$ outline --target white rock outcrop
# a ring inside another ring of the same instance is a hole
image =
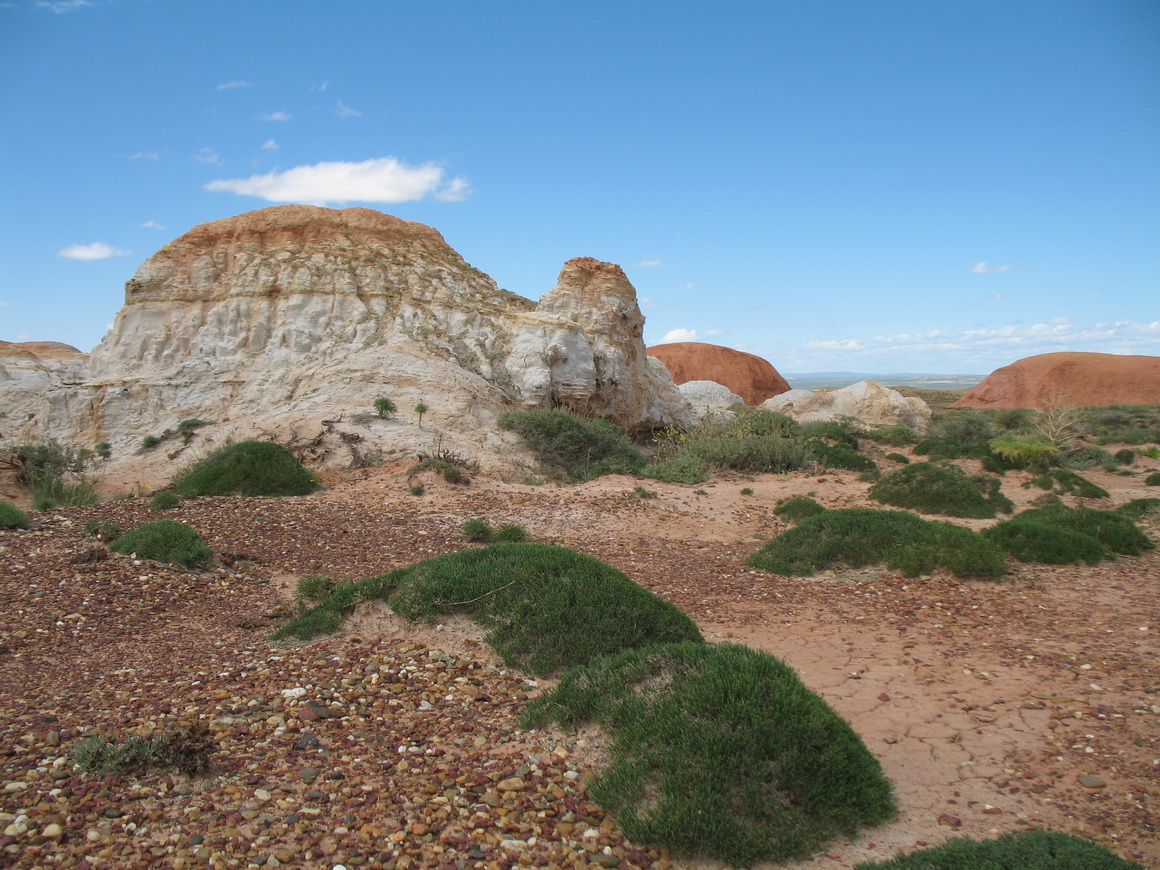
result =
[[[924,433],[931,424],[931,411],[924,401],[915,397],[908,398],[873,381],[862,381],[840,389],[805,390],[795,389],[776,396],[762,403],[762,408],[785,414],[802,422],[835,420],[841,417],[850,417],[870,426],[905,425]]]
[[[642,339],[644,321],[633,288],[619,266],[584,257],[566,262],[555,288],[536,302],[499,288],[491,278],[468,264],[430,227],[364,208],[331,209],[291,204],[272,207],[198,226],[146,259],[126,285],[126,299],[108,336],[90,355],[55,371],[15,362],[0,349],[0,385],[8,384],[0,425],[5,437],[52,436],[81,443],[112,442],[115,456],[187,418],[211,419],[217,425],[200,431],[205,442],[259,435],[285,440],[289,431],[300,441],[337,433],[350,452],[404,455],[427,441],[502,470],[521,456],[516,437],[498,430],[495,419],[506,410],[561,406],[609,419],[631,432],[691,420],[691,410],[664,369],[647,358]],[[378,420],[370,412],[378,396],[390,397],[400,410],[394,419]],[[420,428],[412,408],[420,401],[428,407]]]
[[[679,391],[700,416],[715,415],[719,413],[728,411],[732,406],[745,404],[742,398],[724,385],[714,381],[706,380],[693,380],[678,385]]]

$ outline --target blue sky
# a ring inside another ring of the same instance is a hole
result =
[[[286,201],[367,206],[434,226],[470,262],[506,288],[534,299],[551,288],[565,259],[589,255],[622,265],[640,294],[648,344],[679,339],[725,344],[762,355],[783,372],[825,371],[985,373],[1030,354],[1066,350],[1160,355],[1160,3],[1144,0],[726,2],[433,0],[429,2],[98,0],[0,0],[0,339],[66,341],[87,351],[101,339],[123,299],[123,284],[147,255],[199,223]]]

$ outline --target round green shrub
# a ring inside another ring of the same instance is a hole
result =
[[[297,458],[281,445],[262,441],[244,441],[217,449],[181,472],[173,479],[173,489],[180,496],[234,495],[249,496],[295,496],[309,494],[319,487],[319,480],[304,468]]]
[[[1094,564],[1102,560],[1106,554],[1104,547],[1092,536],[1067,530],[1054,524],[1024,519],[1011,519],[984,530],[983,535],[1003,548],[1019,561],[1049,564],[1078,564],[1082,562]]]
[[[1069,452],[1060,463],[1064,468],[1074,470],[1088,470],[1095,467],[1099,467],[1105,470],[1114,470],[1119,464],[1114,456],[1107,450],[1100,447],[1086,446]]]
[[[1135,463],[1136,453],[1133,449],[1125,448],[1116,452],[1114,455],[1116,462],[1124,466],[1129,466]]]
[[[781,499],[777,502],[774,510],[775,514],[785,519],[799,521],[818,514],[824,512],[825,508],[819,503],[810,497],[801,495],[797,495]]]
[[[817,440],[807,442],[811,455],[818,463],[827,468],[852,470],[864,472],[877,472],[877,465],[871,458],[859,453],[855,450],[841,445],[831,445]]]
[[[651,479],[667,482],[694,484],[701,483],[708,479],[702,460],[692,456],[676,456],[645,465],[640,472],[641,476]]]
[[[1130,501],[1117,508],[1117,512],[1121,513],[1135,520],[1148,515],[1155,515],[1160,513],[1160,499],[1156,498],[1143,498]]]
[[[608,474],[638,472],[646,463],[645,458],[624,432],[607,420],[580,417],[562,409],[549,409],[506,413],[498,419],[499,428],[519,433],[545,466],[558,469],[575,481],[589,480]]]
[[[461,533],[465,539],[470,542],[486,543],[492,540],[494,533],[492,529],[488,523],[481,519],[475,518],[465,522],[461,529]]]
[[[1146,486],[1160,486],[1160,472],[1154,472],[1147,476],[1144,482]]]
[[[205,544],[197,530],[187,525],[170,520],[157,520],[134,528],[111,543],[109,548],[117,552],[155,561],[182,565],[189,568],[204,569],[213,565],[213,553]]]
[[[854,870],[1144,870],[1141,865],[1122,859],[1102,846],[1077,836],[1060,832],[1037,829],[1004,834],[993,840],[976,841],[965,838],[952,839],[938,846],[922,849],[887,860],[866,862],[856,865]]]
[[[895,425],[883,427],[868,431],[865,436],[877,443],[895,447],[901,447],[918,443],[921,439],[919,433],[911,427],[903,425]]]
[[[1016,515],[1013,519],[1055,525],[1069,532],[1087,535],[1095,539],[1111,554],[1137,556],[1148,550],[1154,549],[1154,543],[1135,524],[1130,517],[1123,513],[1082,508],[1070,508],[1063,505],[1052,505],[1026,510]]]
[[[706,856],[737,866],[804,857],[839,835],[854,836],[862,826],[880,824],[896,815],[892,787],[875,758],[851,727],[803,683],[793,669],[772,655],[740,645],[683,643],[654,646],[602,658],[565,673],[556,687],[528,705],[522,725],[536,728],[551,719],[566,727],[593,720],[612,732],[612,764],[591,781],[590,793],[633,841],[664,846],[681,856]]]
[[[887,459],[900,465],[910,465],[910,458],[900,453],[890,453],[886,455]]]
[[[28,516],[13,504],[5,501],[0,501],[0,529],[27,529],[29,524]]]
[[[164,490],[155,494],[151,501],[150,506],[152,510],[157,511],[169,510],[177,506],[181,501],[181,497],[174,492],[169,490]]]
[[[979,487],[957,466],[923,462],[893,470],[882,477],[869,491],[871,498],[884,503],[929,514],[970,518],[994,518],[996,507],[979,491]]]

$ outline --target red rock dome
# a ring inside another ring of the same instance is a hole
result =
[[[694,342],[682,342],[657,345],[646,349],[647,353],[664,363],[677,385],[696,380],[712,381],[723,385],[742,398],[747,405],[755,406],[776,395],[789,391],[791,387],[769,362],[755,355],[716,345]]]
[[[950,407],[979,408],[1040,408],[1061,404],[1084,407],[1120,404],[1160,404],[1160,357],[1077,352],[1057,352],[1027,357],[995,371]]]

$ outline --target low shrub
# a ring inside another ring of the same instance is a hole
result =
[[[1100,845],[1071,834],[1037,829],[1001,835],[993,840],[976,841],[966,838],[954,838],[938,846],[922,849],[887,860],[866,862],[855,865],[855,870],[1144,870],[1141,865],[1122,859]]]
[[[665,437],[657,439],[659,454],[666,459],[681,459],[697,463],[703,472],[733,470],[745,473],[782,473],[805,468],[813,459],[800,424],[788,416],[762,409],[740,408],[731,415],[705,418],[692,429],[665,433]]]
[[[1155,516],[1160,514],[1160,498],[1143,498],[1130,501],[1116,509],[1116,511],[1123,514],[1134,520],[1142,518],[1146,516]]]
[[[740,494],[743,496],[750,496],[754,495],[754,490],[749,487],[745,487],[740,490]]]
[[[1099,447],[1089,446],[1071,451],[1064,456],[1060,463],[1062,467],[1073,470],[1080,471],[1098,467],[1108,471],[1115,470],[1119,464],[1114,456],[1107,450]]]
[[[991,422],[991,416],[985,412],[973,410],[947,410],[936,415],[932,432],[937,436],[948,439],[964,446],[989,441],[995,435]]]
[[[910,458],[904,455],[897,453],[890,453],[886,455],[886,459],[901,465],[906,465],[910,464]]]
[[[1144,482],[1146,486],[1160,486],[1160,472],[1153,472],[1146,477]]]
[[[504,413],[499,419],[499,427],[520,434],[543,465],[561,472],[574,481],[588,480],[608,474],[639,472],[646,464],[645,457],[624,432],[606,420],[583,418],[561,409],[552,409]]]
[[[1053,505],[1022,511],[1012,519],[998,524],[986,532],[989,537],[996,538],[1008,534],[1003,528],[1009,523],[1050,525],[1073,535],[1086,536],[1096,541],[1103,550],[1101,558],[1112,558],[1116,555],[1138,556],[1147,550],[1153,549],[1155,545],[1135,524],[1129,516],[1123,513],[1082,508],[1070,508],[1063,505]],[[1075,544],[1074,547],[1087,547],[1087,544]],[[1034,561],[1050,561],[1045,558]]]
[[[92,773],[125,773],[142,771],[150,767],[174,768],[189,777],[209,770],[211,753],[217,748],[206,725],[196,723],[160,732],[149,737],[134,735],[124,738],[108,735],[91,735],[78,741],[72,751],[73,760],[82,770]]]
[[[922,439],[919,433],[911,427],[902,425],[895,425],[883,427],[866,432],[863,436],[878,443],[894,447],[901,447],[916,444]]]
[[[640,485],[634,487],[634,491],[637,496],[642,499],[653,499],[657,498],[658,494],[656,491],[651,491]]]
[[[12,459],[16,472],[17,481],[29,490],[35,511],[91,504],[97,501],[95,489],[99,479],[97,471],[99,463],[97,454],[87,449],[62,444],[52,439],[19,445],[12,450]]]
[[[990,440],[981,440],[970,442],[965,444],[955,440],[943,437],[931,436],[917,443],[913,449],[915,454],[926,456],[933,461],[967,458],[984,459],[990,456]]]
[[[213,421],[204,420],[197,418],[190,418],[178,422],[177,429],[181,432],[185,432],[206,426],[213,425]]]
[[[132,529],[112,542],[110,547],[113,551],[155,561],[181,565],[188,568],[201,569],[212,567],[214,554],[205,544],[197,530],[185,524],[169,520],[155,520]]]
[[[859,448],[858,434],[847,425],[837,421],[808,422],[801,425],[801,432],[803,436],[810,440],[830,443],[835,446],[841,446],[856,452]]]
[[[153,435],[148,435],[143,437],[141,444],[142,450],[148,451],[155,447],[161,443],[161,438]]]
[[[1000,495],[997,479],[993,488],[981,481],[974,480],[956,466],[924,462],[889,471],[869,491],[870,497],[880,502],[929,514],[971,518],[994,518],[998,506],[1010,508],[1010,502]],[[980,485],[990,490],[986,493],[980,491]]]
[[[481,519],[476,518],[466,521],[461,529],[462,536],[469,542],[473,542],[486,543],[492,540],[494,532],[489,524]]]
[[[509,665],[543,676],[625,649],[659,643],[703,640],[697,627],[681,610],[644,589],[620,572],[594,558],[557,546],[535,543],[502,543],[432,558],[392,572],[367,579],[335,593],[317,607],[279,629],[274,639],[291,636],[304,639],[336,630],[354,604],[363,599],[379,599],[408,620],[437,618],[440,614],[463,613],[487,630],[486,640]]]
[[[168,490],[164,490],[155,494],[150,503],[150,506],[153,511],[162,511],[171,509],[179,505],[182,499],[175,492]]]
[[[825,508],[815,500],[807,496],[796,495],[778,500],[774,510],[775,514],[787,520],[799,521],[823,512]]]
[[[706,481],[709,477],[701,460],[691,456],[675,456],[655,462],[646,464],[640,471],[642,477],[667,482],[690,484],[697,484]]]
[[[410,486],[408,490],[411,495],[416,496],[422,496],[425,491],[425,487],[421,484],[416,484],[411,486]]]
[[[1068,469],[1059,468],[1049,472],[1024,484],[1025,489],[1034,486],[1046,490],[1066,494],[1075,495],[1081,498],[1105,498],[1110,497],[1108,491],[1087,480],[1077,473]]]
[[[470,485],[470,478],[461,465],[450,459],[441,457],[426,457],[418,464],[408,469],[411,475],[423,471],[431,471],[440,475],[448,484],[457,485]]]
[[[340,584],[345,583],[349,584],[351,581],[322,574],[312,574],[301,576],[296,585],[294,596],[300,608],[316,605],[325,600],[336,592]]]
[[[839,835],[853,836],[862,826],[880,824],[896,815],[892,789],[877,760],[848,724],[817,695],[804,686],[794,670],[774,656],[739,645],[683,643],[636,649],[598,659],[564,674],[557,686],[527,706],[521,725],[536,728],[551,720],[568,727],[592,720],[611,731],[612,763],[589,783],[589,792],[599,805],[612,813],[622,831],[635,842],[661,845],[682,856],[705,856],[736,866],[804,857]]]
[[[1106,551],[1098,541],[1089,535],[1069,531],[1053,524],[1018,518],[1002,522],[982,532],[984,536],[998,545],[1019,561],[1049,564],[1094,564],[1104,559]]]
[[[969,530],[946,523],[924,520],[908,512],[853,508],[825,511],[803,520],[795,527],[773,538],[748,560],[752,566],[787,576],[807,576],[827,568],[840,560],[853,567],[882,563],[908,576],[916,576],[942,566],[958,577],[997,579],[1004,576],[1003,551],[992,542]]]
[[[0,529],[27,529],[29,526],[29,521],[27,515],[13,504],[5,501],[0,501]]]
[[[1008,434],[991,440],[989,444],[991,452],[1006,461],[1011,467],[1022,468],[1032,467],[1045,468],[1060,452],[1055,445],[1044,439],[1021,438]]]
[[[83,528],[83,532],[87,535],[94,536],[101,540],[108,542],[119,538],[124,532],[123,528],[118,524],[114,522],[104,522],[94,519],[86,522]]]
[[[1134,464],[1136,457],[1136,451],[1128,448],[1125,448],[1118,451],[1114,454],[1114,458],[1119,465],[1128,466]]]
[[[869,457],[859,453],[855,450],[845,446],[828,444],[818,441],[809,441],[807,446],[812,458],[824,467],[834,469],[844,469],[865,472],[877,473],[878,469],[876,463]]]
[[[375,399],[373,405],[377,416],[383,420],[393,415],[397,412],[397,406],[395,402],[389,398],[385,397],[380,397]]]
[[[530,536],[526,529],[522,526],[517,524],[508,523],[500,526],[495,530],[494,536],[494,540],[498,542],[511,543],[520,543],[528,541]]]
[[[173,489],[180,496],[238,495],[245,496],[297,496],[314,492],[320,485],[318,478],[305,469],[296,457],[286,448],[271,442],[251,440],[225,446],[216,450],[179,473],[173,480]]]

